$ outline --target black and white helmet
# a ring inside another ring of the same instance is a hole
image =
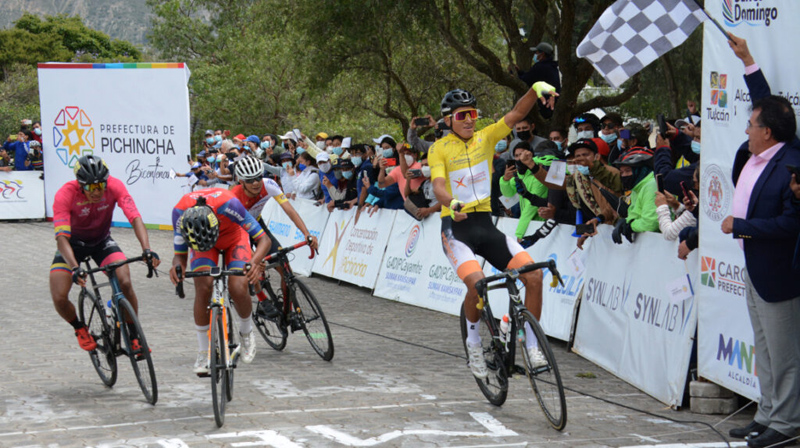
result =
[[[188,245],[195,251],[204,252],[213,248],[217,241],[219,234],[219,222],[212,208],[207,205],[204,197],[199,197],[195,206],[187,209],[180,218],[179,226],[182,234]]]
[[[101,158],[93,155],[87,155],[79,158],[75,165],[74,170],[75,175],[78,182],[83,185],[105,182],[108,180],[109,172],[107,165]]]
[[[450,115],[453,111],[461,107],[476,107],[477,101],[475,97],[469,92],[461,89],[457,89],[449,92],[445,95],[441,103],[441,112],[442,116]]]
[[[236,163],[235,169],[235,173],[238,180],[248,180],[263,177],[263,173],[264,169],[263,164],[260,160],[252,156],[245,156]]]

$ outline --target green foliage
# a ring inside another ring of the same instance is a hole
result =
[[[8,134],[17,132],[20,126],[20,119],[29,118],[36,121],[40,115],[38,96],[38,85],[36,68],[28,64],[17,63],[6,69],[6,82],[0,82],[0,130],[3,141]]]

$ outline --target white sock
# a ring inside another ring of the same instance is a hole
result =
[[[525,326],[526,336],[526,348],[534,347],[538,349],[538,341],[532,329],[531,325],[527,322],[523,325]]]
[[[237,314],[235,315],[238,320],[239,326],[239,331],[241,335],[246,335],[252,332],[252,321],[250,317],[242,318]]]
[[[209,337],[208,335],[209,325],[200,326],[196,324],[196,331],[199,349],[198,347],[198,352],[208,352],[209,348]]]
[[[481,344],[481,338],[479,332],[479,322],[474,323],[469,321],[465,315],[465,320],[467,328],[467,344],[474,346]]]

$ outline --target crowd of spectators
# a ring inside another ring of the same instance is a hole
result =
[[[29,119],[22,119],[19,131],[15,134],[10,134],[0,150],[0,171],[43,171],[42,134],[42,130],[40,122],[33,122]]]

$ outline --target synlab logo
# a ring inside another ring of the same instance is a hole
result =
[[[701,259],[701,284],[712,288],[716,288],[716,261],[714,258],[702,256]]]
[[[702,191],[705,192],[705,196],[701,202],[705,214],[713,221],[721,221],[729,214],[728,210],[732,200],[733,192],[733,188],[728,182],[728,177],[718,165],[711,164],[704,170],[701,183]]]
[[[769,27],[772,21],[778,19],[778,9],[775,7],[765,6],[765,4],[769,4],[769,0],[723,0],[722,5],[724,20],[727,26],[735,27],[743,23],[753,26],[759,26],[764,25]]]
[[[95,134],[91,120],[84,110],[76,106],[67,106],[60,110],[53,124],[53,139],[56,149],[56,153],[61,161],[66,165],[73,168],[77,159],[83,155],[93,153],[95,146]]]
[[[418,243],[421,232],[421,229],[419,225],[415,224],[411,230],[405,246],[405,255],[408,259],[414,253]]]

